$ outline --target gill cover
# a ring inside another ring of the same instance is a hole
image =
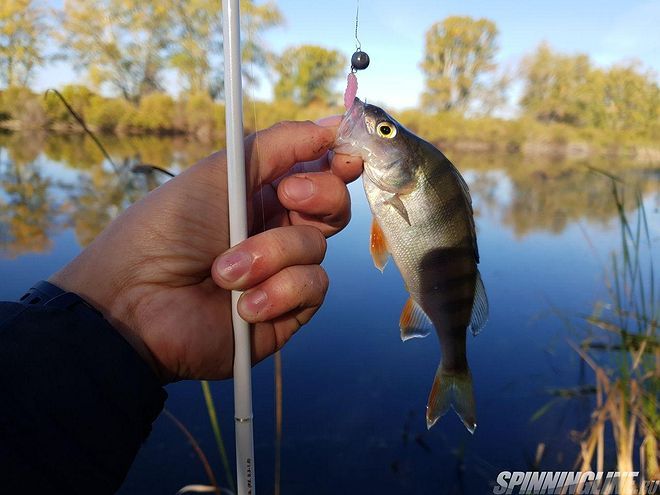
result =
[[[340,124],[335,143],[334,152],[359,156],[364,160],[364,171],[367,178],[381,190],[394,194],[407,194],[415,187],[416,183],[414,164],[411,160],[409,134],[398,122],[378,107],[364,103],[356,97],[352,106],[345,114]]]

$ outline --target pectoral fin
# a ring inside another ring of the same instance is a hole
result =
[[[390,205],[394,207],[397,211],[408,224],[411,225],[408,213],[406,207],[401,199],[398,194],[394,194],[394,195],[385,201],[385,203]]]
[[[419,305],[410,296],[404,307],[400,317],[400,322],[401,338],[403,342],[412,338],[422,338],[428,336],[433,327],[432,322]]]
[[[370,240],[370,252],[376,267],[382,272],[388,261],[389,253],[386,243],[383,231],[375,218],[372,221]]]

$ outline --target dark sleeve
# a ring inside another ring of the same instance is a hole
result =
[[[149,434],[152,423],[163,408],[166,395],[150,368],[124,339],[109,324],[102,316],[73,294],[68,293],[68,303],[57,307],[0,302],[0,493],[113,493],[119,488],[138,450]]]

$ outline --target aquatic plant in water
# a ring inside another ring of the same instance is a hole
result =
[[[622,472],[640,471],[639,487],[634,487],[634,480],[627,478],[620,479],[619,494],[644,493],[644,481],[660,477],[658,465],[658,439],[660,435],[660,422],[657,401],[660,390],[660,349],[657,338],[659,304],[655,284],[652,240],[642,196],[638,191],[635,195],[635,213],[629,215],[624,207],[626,186],[615,177],[611,176],[613,197],[618,213],[621,241],[620,252],[611,254],[611,270],[607,284],[607,301],[599,302],[590,316],[585,319],[589,336],[578,345],[570,344],[595,374],[596,387],[595,394],[596,407],[592,413],[589,427],[579,438],[580,451],[575,467],[582,471],[601,471],[615,466],[605,466],[605,453],[613,447],[616,458],[616,470]]]

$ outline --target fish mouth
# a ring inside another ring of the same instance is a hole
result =
[[[360,99],[356,97],[351,106],[344,115],[340,123],[333,148],[335,152],[345,154],[361,156],[362,147],[359,145],[360,135],[367,132],[365,120],[365,105]]]

